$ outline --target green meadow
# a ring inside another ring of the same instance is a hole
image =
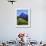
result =
[[[17,25],[28,25],[28,21],[27,21],[24,19],[17,16]]]

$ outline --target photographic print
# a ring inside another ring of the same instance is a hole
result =
[[[17,27],[28,27],[30,24],[30,17],[31,13],[30,15],[30,9],[28,8],[17,8],[16,11],[16,23]]]

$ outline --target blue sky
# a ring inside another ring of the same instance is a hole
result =
[[[28,14],[28,10],[23,10],[19,9],[21,10],[17,10],[17,16],[18,16],[23,12],[26,14]]]

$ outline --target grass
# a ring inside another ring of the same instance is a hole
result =
[[[17,25],[28,25],[28,21],[26,21],[26,20],[19,17],[17,17]]]

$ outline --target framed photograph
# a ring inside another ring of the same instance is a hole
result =
[[[29,8],[16,8],[16,27],[31,27],[31,9]]]

